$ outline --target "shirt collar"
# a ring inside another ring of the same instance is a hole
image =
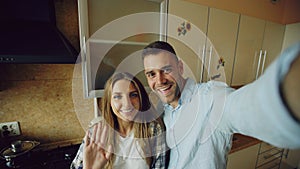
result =
[[[174,109],[178,109],[182,104],[190,102],[193,94],[195,90],[196,84],[196,83],[193,79],[189,78],[187,78],[186,83],[184,87],[178,102],[178,106]],[[164,108],[167,109],[173,109],[171,105],[167,104],[164,104]]]

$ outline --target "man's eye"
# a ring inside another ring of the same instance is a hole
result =
[[[150,78],[154,78],[155,77],[155,73],[147,73],[147,77]]]
[[[172,72],[172,69],[170,68],[165,68],[164,70],[163,68],[163,73],[167,73],[167,74]]]

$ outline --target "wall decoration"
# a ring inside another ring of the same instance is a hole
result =
[[[178,36],[183,35],[184,36],[187,32],[191,30],[191,24],[188,22],[184,21],[177,29],[178,33]]]

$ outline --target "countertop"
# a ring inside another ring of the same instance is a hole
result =
[[[233,138],[232,147],[230,151],[230,153],[234,153],[235,152],[249,147],[257,144],[261,142],[261,141],[252,137],[247,136],[240,134],[234,134]],[[46,144],[42,144],[36,148],[39,150],[41,149],[43,150],[47,150],[59,147],[64,147],[64,146],[80,144],[82,141],[81,137],[80,139],[76,139],[59,142]]]
[[[234,134],[233,139],[232,147],[230,151],[230,153],[234,153],[235,152],[246,148],[257,144],[261,142],[261,141],[252,137],[247,136],[240,134]]]
[[[240,134],[234,134],[233,138],[232,147],[229,153],[233,153],[240,150],[244,149],[257,144],[261,142],[260,140],[247,136]],[[81,144],[82,140],[82,138],[80,138],[78,139],[69,140],[58,142],[45,144],[41,144],[34,149],[37,151],[43,150],[42,151],[54,149],[59,147],[63,147],[72,145]]]

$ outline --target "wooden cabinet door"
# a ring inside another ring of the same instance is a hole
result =
[[[261,70],[263,70],[269,66],[279,55],[281,53],[283,40],[284,36],[285,29],[285,25],[280,24],[268,21],[266,23],[264,37],[263,43],[262,47],[263,51],[266,51],[266,55],[263,57]],[[265,60],[264,66],[263,64],[263,60]]]
[[[257,156],[259,148],[259,144],[257,144],[252,146],[230,154],[229,154],[228,158],[227,169],[253,169],[255,168]]]
[[[208,11],[208,7],[180,0],[169,0],[168,15],[168,23],[167,30],[168,34],[167,41],[174,47],[176,52],[178,56],[184,63],[184,76],[193,78],[199,82],[202,75],[202,67],[203,50],[205,46],[207,27]]]
[[[204,70],[203,81],[216,80],[226,82],[229,86],[231,81],[233,63],[235,54],[236,42],[238,29],[239,19],[239,14],[223,10],[212,8],[210,8],[209,12],[209,16],[207,36],[208,37],[206,45],[206,54],[205,65],[206,65]],[[206,70],[209,68],[211,70]]]
[[[265,25],[265,21],[263,20],[248,16],[242,15],[241,16],[239,27],[239,31],[237,41],[235,61],[234,64],[232,81],[231,85],[237,86],[247,84],[255,80],[256,73],[258,61],[262,45]]]

